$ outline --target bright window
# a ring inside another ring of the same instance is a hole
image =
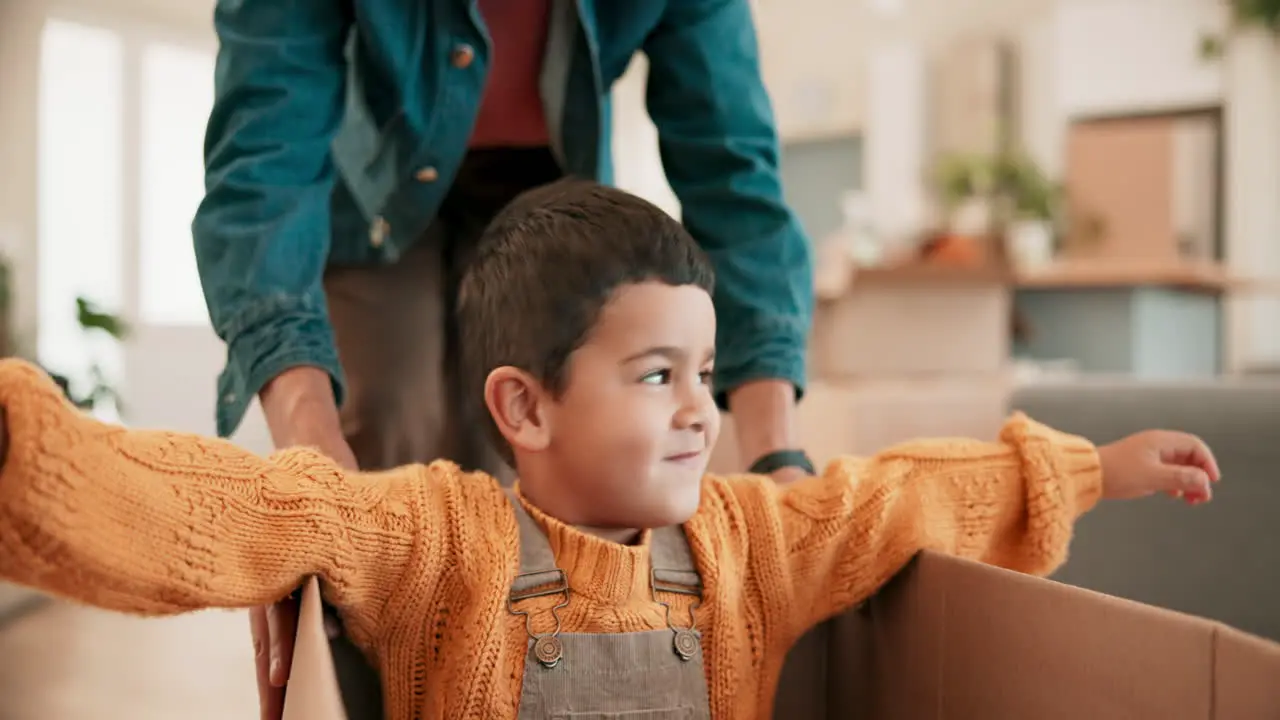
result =
[[[52,20],[44,28],[42,36],[38,115],[39,230],[38,279],[39,358],[50,370],[65,374],[79,387],[88,388],[91,366],[97,363],[111,379],[121,376],[122,349],[108,337],[85,336],[77,323],[76,298],[82,296],[108,310],[119,311],[123,303],[122,258],[122,200],[123,164],[122,101],[123,53],[121,37],[109,30]]]
[[[139,321],[159,325],[208,325],[208,317],[196,267],[190,228],[192,219],[203,195],[203,137],[213,98],[214,54],[167,44],[153,43],[144,47],[141,59],[140,174]]]

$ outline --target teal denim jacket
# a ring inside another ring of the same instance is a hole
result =
[[[290,366],[313,364],[330,372],[340,403],[344,386],[321,282],[326,264],[393,263],[429,226],[464,155],[482,93],[491,46],[475,3],[466,0],[217,0],[214,23],[220,42],[216,68],[216,95],[205,142],[206,194],[193,223],[196,257],[213,327],[229,348],[226,366],[219,379],[218,432],[225,437],[236,429],[254,396],[269,379]],[[646,106],[658,130],[662,163],[682,207],[683,223],[710,255],[717,275],[718,395],[752,378],[782,378],[804,388],[804,355],[813,307],[811,246],[782,198],[778,169],[779,145],[770,103],[761,79],[756,37],[748,0],[554,0],[541,88],[555,154],[568,173],[608,183],[612,181],[610,89],[638,51],[650,59]]]

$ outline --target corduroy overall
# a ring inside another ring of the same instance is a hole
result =
[[[510,591],[508,610],[525,618],[529,639],[518,717],[523,720],[710,720],[710,710],[700,637],[694,617],[681,618],[662,598],[670,593],[701,595],[701,584],[684,531],[678,525],[652,531],[650,586],[655,603],[664,607],[669,629],[615,634],[563,633],[556,613],[574,601],[564,572],[557,568],[547,536],[512,494],[511,498],[519,527],[520,568]],[[533,628],[547,626],[544,618],[537,623],[522,607],[525,600],[559,594],[562,598],[551,610],[551,631],[538,633]]]

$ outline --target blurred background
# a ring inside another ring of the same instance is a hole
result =
[[[819,461],[837,452],[866,452],[920,434],[992,436],[1010,408],[1034,407],[1043,418],[1100,441],[1124,424],[1193,426],[1217,418],[1237,474],[1274,477],[1270,445],[1280,422],[1280,244],[1280,55],[1275,16],[1244,17],[1219,0],[755,0],[764,73],[780,126],[785,191],[816,246],[818,304],[811,358],[812,385],[800,419],[805,441]],[[201,148],[213,83],[212,0],[0,0],[0,354],[32,355],[66,379],[71,395],[101,415],[139,425],[214,433],[215,377],[225,352],[210,328],[191,248],[189,223],[203,192]],[[55,604],[0,584],[0,719],[255,717],[256,705],[248,621],[237,612],[146,622]],[[1194,581],[1091,562],[1087,543],[1066,580],[1230,622],[1278,638],[1274,583],[1246,569],[1247,582],[1221,577],[1222,563],[1196,549],[1189,564],[1206,574]],[[639,58],[613,89],[617,183],[679,214],[658,159],[656,133],[643,108],[645,62]],[[1280,489],[1242,492],[1238,515],[1215,509],[1221,527],[1269,534]],[[235,439],[255,451],[270,449],[265,427],[255,410]],[[1248,536],[1227,534],[1216,541],[1225,555]],[[1170,517],[1156,512],[1146,533],[1162,533]],[[1203,579],[1221,589],[1213,599],[1195,591]]]

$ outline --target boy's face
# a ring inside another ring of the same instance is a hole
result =
[[[658,527],[685,522],[698,508],[702,477],[719,430],[720,419],[710,386],[717,323],[710,296],[697,286],[671,286],[656,281],[620,287],[602,311],[585,344],[570,356],[564,393],[547,406],[551,440],[545,452],[544,469],[558,468],[562,475],[542,488],[553,492],[561,520],[600,527]]]

